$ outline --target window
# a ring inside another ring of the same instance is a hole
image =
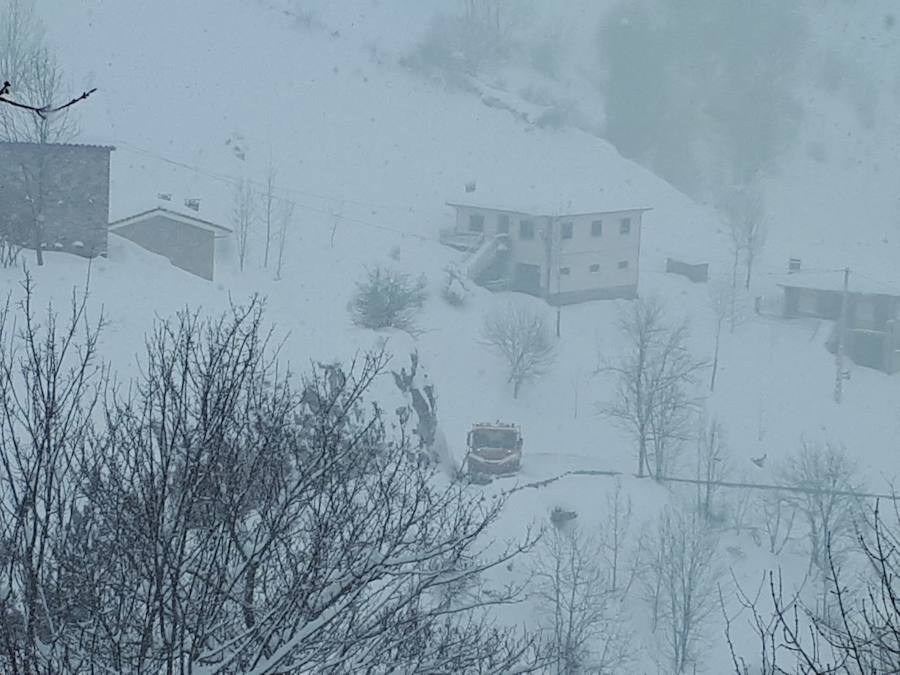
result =
[[[620,233],[624,235],[630,233],[631,229],[631,218],[626,217],[621,219],[620,224]]]
[[[602,220],[594,220],[591,224],[591,235],[594,237],[598,237],[602,236]]]
[[[573,222],[563,222],[561,225],[561,239],[571,239],[573,236]]]
[[[618,264],[618,269],[622,270],[628,268],[629,264],[627,260],[623,261],[619,261]]]
[[[471,214],[469,217],[469,232],[484,232],[484,214]]]
[[[595,273],[599,272],[600,268],[600,264],[591,264],[590,267],[590,271],[591,273]]]
[[[534,222],[529,220],[522,220],[519,224],[519,238],[525,240],[534,239],[535,231]]]
[[[570,273],[570,268],[568,267],[560,267],[559,270],[560,275],[564,276],[568,276]]]
[[[509,215],[505,214],[499,214],[497,220],[497,230],[498,234],[505,234],[509,232],[510,219]]]

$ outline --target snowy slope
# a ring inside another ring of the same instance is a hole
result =
[[[563,308],[558,360],[552,372],[512,400],[499,360],[478,343],[482,315],[508,298],[477,289],[465,308],[450,308],[438,296],[442,267],[459,255],[437,244],[437,231],[453,217],[444,202],[470,179],[523,202],[589,202],[601,209],[649,206],[643,238],[641,293],[663,295],[674,316],[690,316],[696,353],[711,355],[713,325],[704,287],[662,273],[665,256],[709,259],[721,269],[727,254],[712,214],[642,168],[623,159],[603,140],[574,130],[544,131],[523,125],[505,111],[484,106],[478,99],[422,80],[397,66],[395,57],[414,41],[438,3],[411,3],[415,12],[398,2],[309,3],[317,12],[301,20],[272,3],[212,0],[111,3],[89,0],[42,0],[51,38],[77,88],[87,83],[101,88],[81,110],[83,142],[113,143],[112,218],[154,206],[157,192],[201,198],[201,216],[229,224],[234,179],[247,176],[260,190],[270,158],[278,170],[276,193],[296,204],[282,281],[261,268],[259,228],[254,236],[251,265],[243,274],[223,265],[216,283],[205,283],[126,242],[111,238],[109,259],[95,261],[90,268],[91,304],[111,320],[103,339],[104,352],[122,373],[133,372],[144,334],[157,316],[167,316],[186,304],[212,313],[255,292],[267,297],[270,318],[286,341],[283,353],[299,371],[311,360],[346,359],[387,339],[398,368],[411,348],[418,349],[439,395],[439,419],[451,453],[459,457],[469,424],[485,417],[522,423],[526,457],[520,481],[543,480],[573,469],[633,470],[633,452],[628,438],[595,411],[611,394],[611,382],[593,373],[601,356],[614,357],[623,347],[614,322],[624,302],[598,302]],[[719,383],[706,406],[727,428],[734,479],[772,480],[778,458],[796,449],[801,438],[841,441],[858,459],[871,487],[882,491],[900,472],[895,440],[900,429],[898,380],[855,367],[842,407],[831,402],[832,359],[823,347],[830,328],[826,323],[755,317],[724,338]],[[366,267],[382,261],[428,277],[432,293],[420,322],[425,332],[415,340],[405,334],[368,332],[353,326],[345,307]],[[545,488],[515,493],[499,530],[513,537],[556,504],[577,509],[586,528],[599,524],[612,479],[569,476]],[[775,268],[823,217],[837,218],[826,170],[809,178],[809,229],[775,237],[766,267]],[[84,285],[87,271],[84,261],[51,253],[45,268],[35,270],[39,299],[64,303],[73,285]],[[640,520],[650,519],[674,495],[661,487],[625,477],[623,486],[633,496]],[[739,577],[749,579],[771,562],[744,539],[747,560],[735,561]],[[391,402],[398,399],[388,377],[377,392]],[[14,289],[20,273],[4,270],[0,282]],[[757,469],[747,458],[769,452],[767,468]],[[687,448],[679,473],[692,475],[691,448]],[[798,213],[786,195],[782,218]],[[650,673],[653,662],[649,646],[642,667]],[[243,161],[232,150],[237,142],[247,150]],[[890,202],[872,205],[885,214]]]

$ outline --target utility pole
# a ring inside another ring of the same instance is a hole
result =
[[[560,269],[561,259],[561,234],[559,230],[559,215],[554,215],[549,221],[549,230],[546,235],[545,243],[546,247],[547,271],[546,280],[548,300],[552,295],[552,279],[556,279],[556,292],[558,297],[561,287],[561,273]],[[561,305],[557,296],[555,303],[556,309],[556,322],[555,329],[556,337],[560,338],[561,328]],[[555,275],[552,273],[555,266]]]
[[[835,362],[836,360],[836,369],[834,393],[834,401],[841,404],[842,398],[843,382],[846,377],[844,369],[844,351],[846,339],[846,335],[848,308],[849,300],[848,296],[850,268],[846,267],[843,273],[843,290],[841,300],[841,310],[838,331]]]

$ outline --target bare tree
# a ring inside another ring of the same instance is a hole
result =
[[[896,534],[900,516],[894,499],[892,524],[887,523],[877,502],[866,518],[857,522],[856,534],[865,562],[865,575],[860,579],[842,571],[843,566],[828,545],[825,551],[825,569],[832,582],[833,614],[825,618],[801,601],[799,591],[785,599],[780,573],[769,572],[766,587],[772,609],[761,607],[760,592],[755,598],[742,600],[742,605],[751,612],[751,624],[760,643],[764,675],[780,675],[790,673],[815,675],[837,673],[855,675],[898,672],[900,668],[900,596],[897,585],[900,568],[900,540]],[[730,622],[726,622],[727,636],[736,675],[745,675],[754,672],[730,635]]]
[[[795,500],[786,499],[784,494],[778,490],[774,492],[766,490],[761,492],[757,498],[756,504],[769,553],[779,556],[789,544],[794,541],[793,530],[798,510]]]
[[[523,383],[544,374],[555,358],[555,348],[544,315],[519,303],[510,303],[504,307],[496,309],[484,317],[481,334],[483,343],[503,357],[508,365],[509,373],[507,381],[513,385],[513,397],[517,398]]]
[[[768,233],[768,225],[762,213],[748,223],[746,235],[745,236],[745,256],[746,274],[744,288],[749,291],[751,284],[753,267],[756,260],[763,251]]]
[[[805,580],[786,601],[780,570],[777,576],[771,571],[763,574],[752,598],[731,573],[739,607],[735,615],[730,615],[725,597],[720,586],[718,590],[719,601],[725,625],[724,629],[725,639],[729,647],[735,675],[788,675],[791,671],[784,669],[784,657],[791,654],[790,644],[783,642],[783,636],[798,633],[799,621],[789,626],[786,634],[779,618],[793,613],[793,618],[799,619],[797,612],[799,598],[805,585]],[[758,640],[758,660],[752,669],[746,658],[738,652],[732,628],[736,618],[743,613],[749,614],[747,622]],[[775,612],[768,615],[759,607],[769,597],[775,599]],[[819,671],[809,671],[798,663],[796,672],[812,675]]]
[[[722,573],[717,556],[717,542],[695,513],[686,513],[680,510],[667,510],[660,516],[652,547],[655,552],[647,573],[646,586],[659,591],[659,627],[663,632],[662,638],[665,645],[671,673],[684,673],[699,662],[698,644],[705,635],[709,619],[716,608],[716,585]]]
[[[0,116],[0,141],[33,143],[43,145],[70,141],[77,133],[77,126],[69,114],[73,105],[89,96],[94,90],[88,91],[64,104],[57,104],[64,88],[64,73],[55,56],[44,44],[43,26],[36,15],[33,0],[7,0],[0,13],[0,24],[4,24],[0,38],[0,76],[5,77],[0,94]],[[45,209],[49,184],[53,179],[53,167],[47,152],[39,149],[31,161],[20,163],[18,179],[31,209],[29,240],[35,248],[38,266],[43,264]],[[3,246],[4,259],[14,258],[15,246],[9,244],[19,237],[18,233],[5,232],[1,238],[8,241]],[[10,98],[14,94],[22,101]]]
[[[709,284],[709,305],[713,312],[715,324],[714,345],[710,379],[710,391],[714,391],[717,380],[721,341],[723,326],[727,323],[733,329],[745,319],[747,308],[745,296],[724,279],[720,278],[713,278]]]
[[[723,199],[722,206],[728,225],[731,244],[732,262],[732,287],[736,290],[738,286],[738,269],[742,258],[746,268],[744,287],[749,291],[754,262],[763,250],[767,234],[763,196],[759,187],[751,184],[751,186],[737,186],[731,189]]]
[[[799,451],[788,459],[779,472],[779,483],[795,489],[784,493],[784,500],[796,509],[806,522],[810,568],[826,571],[826,546],[830,546],[832,555],[838,557],[845,551],[853,537],[855,520],[859,514],[859,498],[855,493],[861,492],[861,486],[856,477],[856,465],[843,449],[832,444],[820,445],[804,441]]]
[[[0,561],[0,668],[5,672],[77,672],[71,668],[79,661],[80,648],[67,649],[65,637],[75,625],[86,619],[83,593],[68,584],[62,558],[71,548],[79,510],[74,487],[77,482],[77,460],[92,435],[91,417],[105,382],[105,371],[98,361],[97,342],[102,319],[92,326],[86,318],[86,296],[73,296],[68,321],[60,322],[52,306],[42,327],[33,307],[33,283],[26,272],[23,301],[14,308],[8,300],[0,312],[0,448],[0,539],[4,543]]]
[[[401,408],[401,428],[414,411],[418,421],[415,431],[418,438],[417,449],[424,457],[435,459],[434,450],[435,439],[437,430],[437,398],[433,385],[425,374],[420,371],[419,355],[417,351],[413,351],[410,356],[410,366],[409,371],[403,366],[399,372],[391,371],[397,388],[409,399],[405,410]]]
[[[431,470],[389,439],[378,407],[371,408],[362,400],[374,380],[382,376],[388,357],[376,352],[346,370],[338,364],[317,364],[297,392],[272,352],[271,334],[261,330],[262,306],[257,299],[215,320],[203,320],[188,311],[158,325],[149,339],[141,376],[132,388],[107,400],[105,425],[71,453],[72,486],[58,493],[67,500],[47,522],[68,518],[70,537],[34,564],[57,573],[60,582],[47,597],[66,600],[72,620],[33,621],[42,649],[26,653],[25,672],[366,672],[389,666],[409,672],[530,671],[543,666],[533,638],[490,625],[486,607],[514,600],[518,588],[486,589],[479,579],[533,543],[533,538],[488,552],[484,536],[502,510],[504,501],[473,499],[461,485],[435,486]],[[0,636],[21,651],[17,619],[11,616],[0,623]],[[46,644],[58,644],[65,661],[48,661]],[[13,511],[6,533],[21,531]],[[450,596],[446,589],[468,587],[465,597]],[[34,599],[36,617],[46,617],[41,599]],[[0,657],[0,666],[8,673],[11,662]]]
[[[631,636],[626,628],[618,596],[608,584],[608,573],[600,564],[600,546],[598,540],[586,536],[576,528],[551,530],[543,537],[535,574],[537,593],[545,614],[543,624],[549,636],[555,672],[566,675],[584,672],[607,674],[616,672],[627,664],[631,657],[629,646]]]
[[[281,202],[281,208],[279,212],[279,224],[277,244],[277,258],[275,279],[280,280],[282,276],[284,253],[287,233],[291,226],[293,217],[294,205],[292,201],[286,199]]]
[[[270,249],[272,241],[272,230],[275,217],[275,185],[277,177],[277,169],[270,155],[270,157],[266,172],[264,202],[265,238],[263,267],[268,270]]]
[[[247,258],[250,234],[256,215],[256,209],[255,196],[250,182],[242,178],[236,185],[233,199],[232,218],[233,226],[237,236],[237,243],[239,267],[243,272]]]
[[[616,394],[613,401],[601,410],[631,432],[638,446],[638,475],[643,477],[645,470],[658,478],[664,475],[667,463],[671,463],[680,444],[690,437],[691,418],[698,405],[693,390],[705,362],[693,358],[687,347],[688,331],[686,322],[670,326],[665,319],[663,307],[657,299],[643,299],[634,303],[620,318],[620,325],[629,349],[618,362],[602,366],[600,371],[616,375]],[[653,466],[651,471],[651,450],[653,457]]]
[[[338,227],[339,224],[343,217],[344,202],[342,200],[337,207],[332,206],[329,210],[329,215],[331,219],[330,247],[334,248],[335,239]]]
[[[624,599],[635,577],[637,565],[632,565],[628,578],[623,587],[623,568],[629,553],[630,530],[632,522],[632,502],[630,496],[623,497],[621,482],[617,477],[614,492],[606,498],[606,516],[600,532],[598,541],[601,555],[608,572],[608,585],[610,590]],[[640,542],[637,542],[636,549],[640,549]]]
[[[715,418],[708,422],[702,417],[697,440],[697,510],[707,523],[715,519],[714,499],[718,483],[726,478],[728,466],[727,448],[724,438],[724,429],[721,423]]]

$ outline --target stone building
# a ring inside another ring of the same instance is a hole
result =
[[[111,146],[63,144],[13,143],[3,142],[0,146],[0,234],[28,248],[34,249],[39,244],[42,250],[68,252],[87,257],[106,255],[109,211],[110,161]]]

